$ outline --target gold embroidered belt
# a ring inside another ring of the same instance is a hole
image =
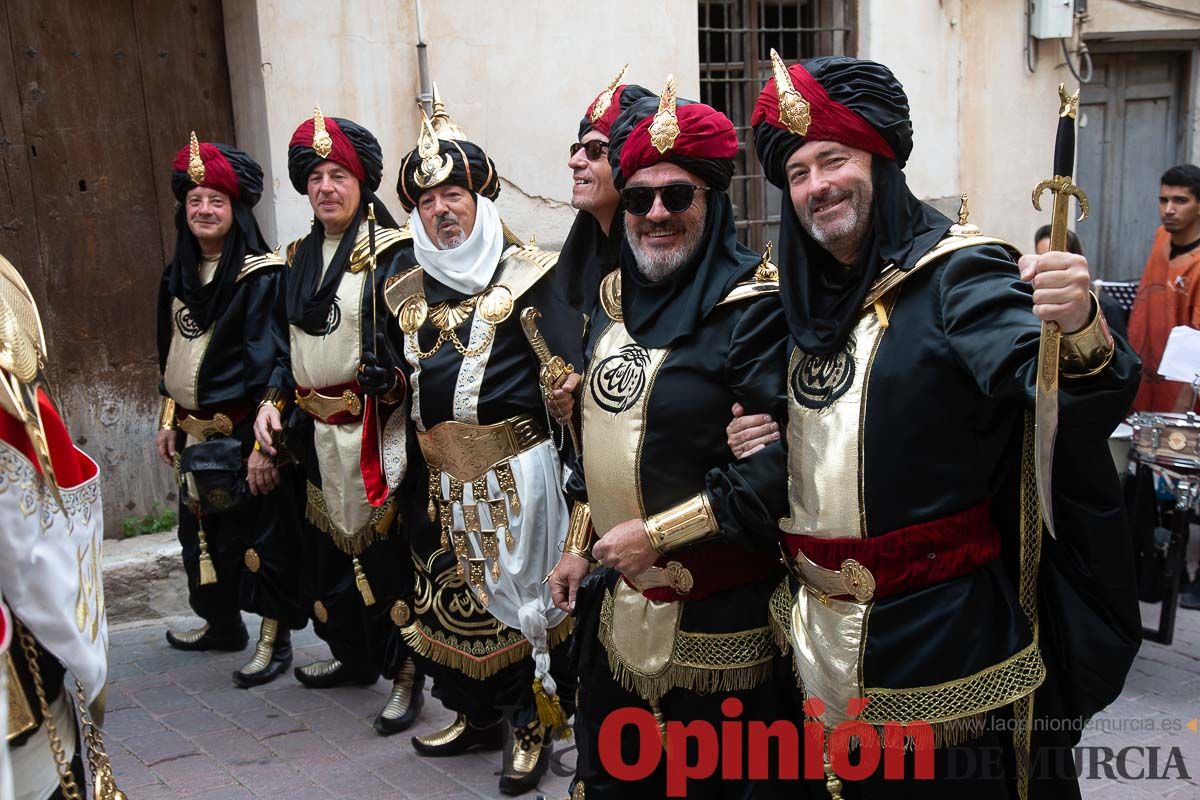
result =
[[[176,420],[179,428],[192,438],[202,442],[215,435],[227,436],[232,434],[234,427],[247,416],[247,407],[240,404],[232,404],[225,406],[218,406],[219,409],[197,410],[177,408]]]
[[[361,418],[363,407],[362,394],[356,381],[332,387],[326,387],[320,390],[301,387],[296,388],[296,402],[300,409],[314,418],[326,424],[344,424],[357,421]]]
[[[431,471],[445,472],[454,479],[465,483],[477,480],[493,469],[547,439],[548,434],[543,423],[532,415],[521,415],[490,425],[476,425],[452,421],[443,422],[426,431],[417,431],[418,442]]]

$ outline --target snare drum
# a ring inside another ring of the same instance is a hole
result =
[[[1133,447],[1139,459],[1168,467],[1200,471],[1200,415],[1193,413],[1137,413],[1128,421],[1133,430]]]

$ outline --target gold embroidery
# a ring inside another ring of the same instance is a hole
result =
[[[348,556],[355,557],[359,556],[372,544],[387,538],[396,514],[396,499],[394,495],[388,497],[384,504],[374,509],[367,523],[359,530],[352,532],[346,531],[334,522],[330,516],[324,495],[320,488],[309,482],[307,486],[307,496],[306,517],[310,523],[328,535],[336,547]]]
[[[648,700],[660,698],[674,687],[704,693],[744,690],[760,685],[771,677],[773,660],[779,653],[769,626],[721,634],[708,634],[677,630],[682,603],[657,603],[649,601],[622,583],[617,586],[617,599],[611,591],[606,591],[601,610],[599,637],[608,654],[610,669],[615,679],[625,688]]]

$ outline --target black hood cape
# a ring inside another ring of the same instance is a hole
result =
[[[289,323],[314,336],[322,335],[326,331],[329,313],[344,271],[348,265],[350,255],[361,228],[366,223],[368,206],[373,203],[377,227],[399,227],[389,210],[368,186],[361,184],[362,196],[355,217],[344,233],[329,267],[321,274],[324,267],[322,252],[325,236],[323,224],[315,218],[309,233],[301,242],[294,253],[286,287],[286,310]]]

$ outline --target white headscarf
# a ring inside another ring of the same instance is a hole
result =
[[[456,248],[447,250],[438,249],[426,231],[418,213],[414,211],[416,218],[411,226],[415,253],[418,263],[437,281],[463,294],[476,295],[489,285],[504,249],[503,229],[497,209],[490,199],[476,194],[476,210],[474,227],[465,242]]]

